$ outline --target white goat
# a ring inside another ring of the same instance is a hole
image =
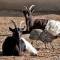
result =
[[[59,35],[60,33],[60,21],[50,20],[52,19],[50,19],[47,24],[45,28],[45,30],[46,30],[55,36]]]
[[[37,50],[26,40],[22,37],[21,36],[21,40],[23,40],[26,46],[26,50],[34,55],[37,55]]]

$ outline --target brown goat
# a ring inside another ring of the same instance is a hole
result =
[[[25,7],[26,9],[27,10],[23,10],[24,18],[25,16],[26,24],[27,28],[26,31],[31,31],[33,29],[40,29],[44,30],[46,25],[48,21],[47,19],[37,19],[33,20],[32,17],[32,13],[33,9],[32,8],[36,5],[32,5],[28,8],[29,7]]]

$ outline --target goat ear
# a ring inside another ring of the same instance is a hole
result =
[[[33,11],[34,8],[32,8],[36,6],[35,5],[31,5],[29,8],[29,9],[32,13]]]
[[[10,26],[9,29],[10,31],[14,31],[13,30]]]
[[[23,30],[27,27],[25,26],[21,29]]]
[[[21,31],[23,31],[26,27],[25,25],[22,29],[21,27]]]

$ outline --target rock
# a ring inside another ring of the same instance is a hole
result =
[[[42,32],[44,31],[40,29],[33,29],[30,34],[29,38],[34,40],[38,40],[41,33]]]

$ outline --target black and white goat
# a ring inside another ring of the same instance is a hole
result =
[[[47,19],[33,19],[32,17],[33,7],[36,5],[32,5],[28,8],[26,5],[25,8],[27,9],[23,10],[23,12],[26,22],[27,29],[25,30],[30,31],[33,29],[40,29],[44,30],[46,25],[48,21]]]
[[[27,50],[31,53],[33,53],[35,56],[37,54],[37,50],[27,41],[22,37],[21,38],[22,30],[25,28],[17,28],[17,27],[14,21],[12,21],[15,27],[13,30],[10,26],[9,29],[13,34],[11,35],[13,36],[8,36],[5,40],[2,46],[2,49],[3,55],[10,56],[14,55],[15,56],[19,56],[20,55],[22,51]]]
[[[12,33],[12,36],[8,36],[5,40],[2,46],[3,55],[10,55],[8,56],[13,55],[19,55],[20,49],[20,35],[19,35],[21,32],[19,28],[18,29],[14,21],[12,21],[15,27],[13,30],[10,26],[9,29]],[[22,39],[21,41],[23,42]]]

